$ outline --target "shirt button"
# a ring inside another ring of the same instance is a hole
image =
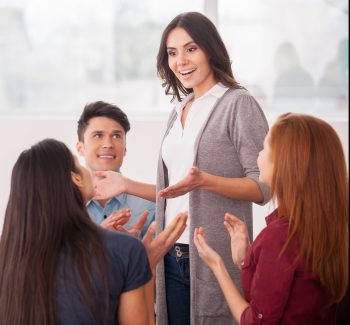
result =
[[[260,312],[258,315],[259,320],[260,319],[264,318],[263,317],[263,316]]]

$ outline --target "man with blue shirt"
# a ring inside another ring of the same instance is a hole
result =
[[[77,150],[79,154],[85,158],[86,165],[92,172],[97,171],[111,171],[120,172],[124,157],[126,153],[126,134],[130,129],[130,124],[125,113],[114,105],[100,101],[86,105],[79,119],[77,132],[78,136]],[[122,194],[108,200],[90,200],[87,205],[88,212],[92,220],[105,228],[128,232],[135,235],[139,235],[140,229],[142,237],[150,224],[154,219],[155,211],[155,204],[139,197],[127,194]]]

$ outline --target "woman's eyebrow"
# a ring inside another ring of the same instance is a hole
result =
[[[188,42],[183,45],[183,47],[185,47],[191,44],[192,43],[196,43],[192,40]],[[175,47],[167,46],[167,49],[177,49]]]

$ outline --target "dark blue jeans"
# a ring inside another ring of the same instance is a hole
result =
[[[169,325],[190,325],[190,272],[189,249],[188,245],[184,244],[175,244],[164,257],[165,269],[166,299],[167,303],[168,321]]]

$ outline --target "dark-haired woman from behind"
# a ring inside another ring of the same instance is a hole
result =
[[[144,243],[131,236],[102,229],[91,221],[85,209],[85,202],[93,197],[94,191],[90,173],[82,166],[63,143],[47,138],[21,153],[12,171],[11,189],[0,244],[0,319],[2,324],[22,325],[89,324],[133,324],[144,325],[153,323],[152,275],[158,256],[152,255],[152,247],[157,245],[157,239],[151,240],[156,225],[151,226],[145,238]],[[171,240],[184,230],[185,216],[179,216],[174,224],[165,234]]]

